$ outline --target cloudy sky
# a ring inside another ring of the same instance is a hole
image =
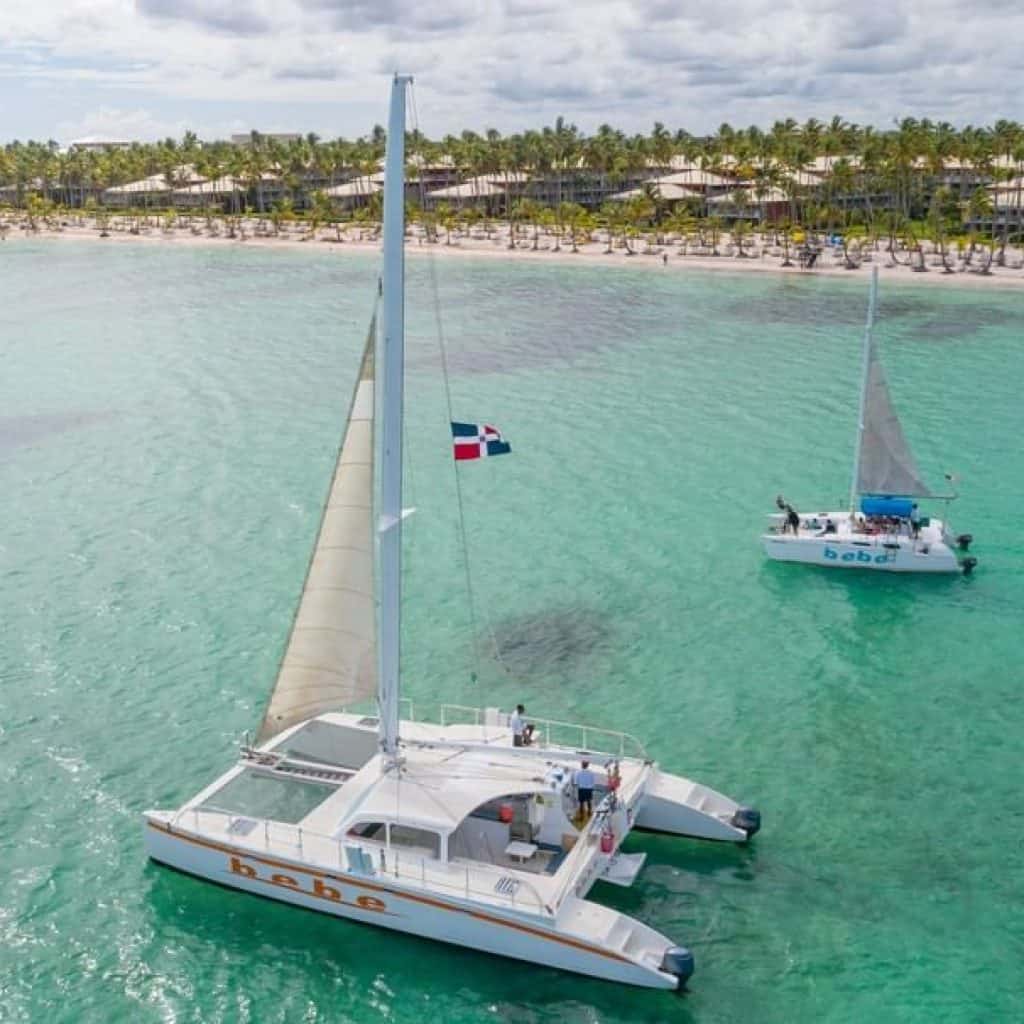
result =
[[[702,134],[727,121],[738,127],[785,117],[830,119],[833,114],[882,128],[903,115],[987,125],[1002,117],[1024,120],[1019,83],[1024,60],[1024,4],[1019,0],[738,0],[723,4],[680,0],[287,0],[2,0],[0,23],[0,141],[21,138],[157,138],[193,129],[203,137],[221,137],[233,131],[314,131],[325,137],[363,135],[386,116],[387,73],[396,68],[415,74],[419,127],[433,137],[471,127],[513,131],[549,123],[560,113],[588,132],[604,121],[630,131],[648,130],[654,120]]]

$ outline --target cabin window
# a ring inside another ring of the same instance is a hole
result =
[[[438,833],[432,831],[399,824],[390,824],[390,843],[392,847],[411,848],[424,852],[435,859],[440,857],[440,837]]]
[[[349,836],[373,840],[380,842],[385,841],[385,823],[381,822],[359,822],[347,831]]]

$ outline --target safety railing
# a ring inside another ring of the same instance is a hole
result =
[[[585,867],[585,862],[597,853],[602,832],[608,827],[620,827],[619,841],[623,838],[621,831],[628,831],[631,818],[629,809],[635,804],[638,794],[646,784],[650,771],[648,767],[621,790],[608,792],[598,804],[589,820],[580,828],[575,845],[559,867],[558,874],[562,877],[562,881],[550,904],[556,912],[570,891],[577,890],[592,879],[595,866]]]
[[[528,716],[529,723],[535,727],[534,742],[545,747],[563,747],[577,752],[651,760],[639,738],[627,732],[606,729],[582,724]],[[401,719],[412,722],[432,722],[443,726],[459,724],[485,725],[487,709],[452,703],[443,703],[434,707],[420,705],[418,718],[416,706],[410,698],[401,698]],[[355,705],[341,709],[347,712],[376,716],[376,711],[365,706]]]
[[[351,713],[376,718],[379,712],[375,701],[369,698],[350,705],[343,705],[338,710],[342,713]],[[415,721],[415,707],[412,699],[405,697],[399,697],[399,712],[400,718],[410,721]]]
[[[605,729],[581,724],[528,716],[528,723],[534,726],[534,742],[543,747],[565,747],[579,753],[601,754],[650,760],[642,743],[630,733]],[[486,709],[456,704],[441,704],[439,722],[442,726],[461,723],[480,726],[486,723]]]
[[[442,891],[468,899],[479,900],[550,916],[553,912],[536,887],[519,873],[513,874],[477,863],[463,864],[447,863],[408,853],[403,856],[401,849],[390,845],[329,836],[295,824],[243,815],[209,805],[182,808],[171,821],[171,829],[191,827],[197,835],[217,831],[225,833],[240,850],[291,855],[312,867],[323,869],[338,869],[347,874],[384,881],[394,879],[427,891]],[[369,856],[372,870],[354,871],[348,866],[346,848],[358,848]],[[203,821],[210,818],[228,821],[219,831]]]

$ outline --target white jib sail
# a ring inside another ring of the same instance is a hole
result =
[[[372,697],[376,690],[376,634],[374,592],[374,552],[372,527],[374,388],[374,345],[377,324],[373,318],[339,456],[295,618],[273,690],[257,738],[261,743],[289,726],[327,711]]]
[[[857,491],[862,494],[931,497],[932,493],[920,475],[892,403],[884,373],[875,347],[872,342],[869,350],[864,409],[863,430],[861,434],[857,481]]]

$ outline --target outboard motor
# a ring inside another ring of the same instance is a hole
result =
[[[679,989],[685,988],[686,982],[693,973],[695,968],[695,961],[692,953],[684,947],[672,946],[665,950],[660,968],[663,972],[675,975],[679,980]]]
[[[761,814],[757,809],[746,807],[740,807],[733,815],[730,822],[732,826],[745,832],[748,839],[754,835],[760,830],[761,824]]]
[[[964,575],[967,576],[971,575],[978,562],[978,559],[974,557],[967,557],[962,560],[961,564],[961,568]]]
[[[973,540],[973,535],[969,533],[966,533],[956,536],[956,544],[959,550],[964,551],[968,550],[969,547]]]

